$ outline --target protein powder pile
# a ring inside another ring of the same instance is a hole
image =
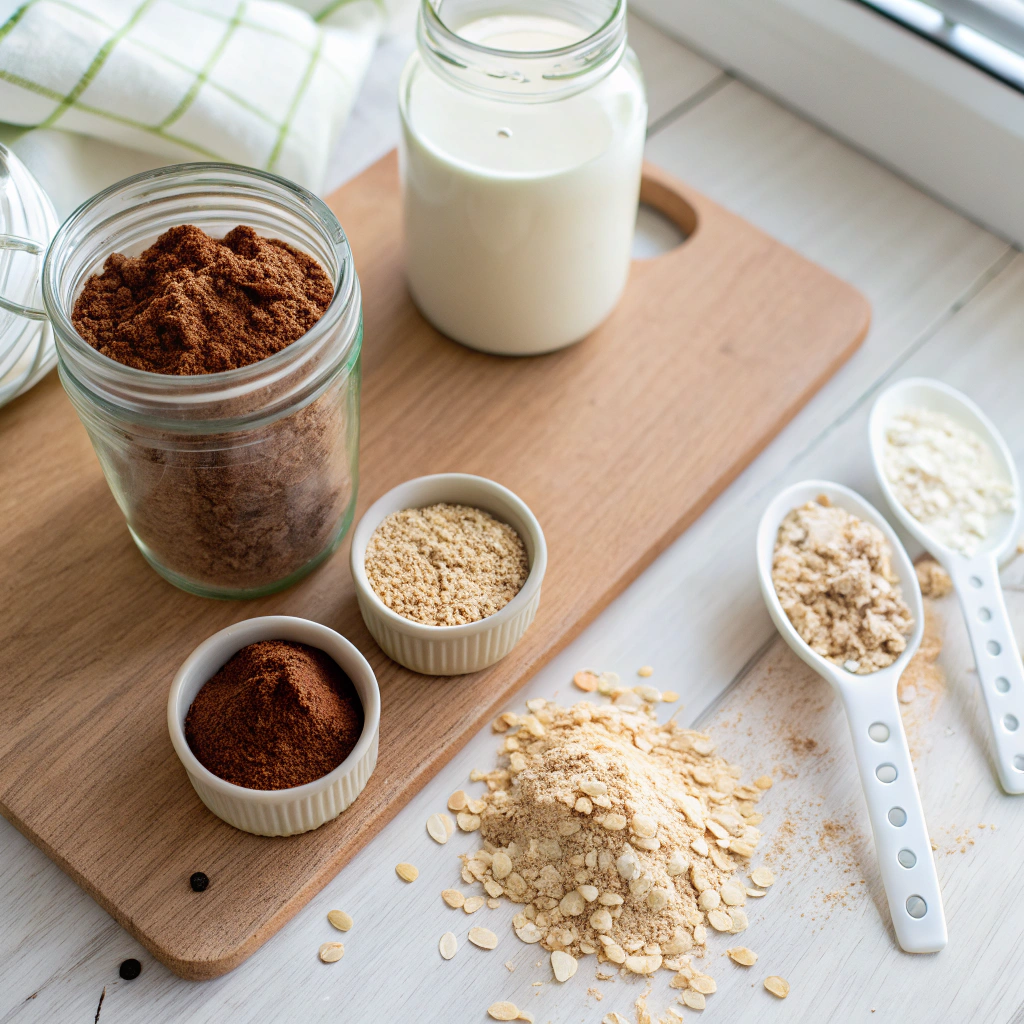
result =
[[[971,556],[988,535],[990,518],[1014,510],[1014,495],[1009,481],[1000,473],[993,452],[981,437],[945,414],[925,409],[908,409],[893,419],[886,429],[884,471],[898,500],[915,519],[919,520],[940,543]]]
[[[764,888],[748,887],[737,875],[748,872],[761,887],[773,884],[771,872],[750,866],[759,840],[757,802],[772,782],[766,775],[753,784],[740,784],[741,769],[715,755],[712,739],[671,722],[659,726],[645,701],[631,691],[616,704],[597,706],[584,702],[567,709],[541,699],[528,701],[526,716],[508,712],[496,719],[494,730],[507,733],[501,749],[502,766],[490,772],[472,772],[471,779],[486,782],[489,793],[457,817],[460,829],[481,832],[483,847],[464,859],[463,880],[480,882],[492,901],[503,897],[523,906],[512,922],[519,939],[548,949],[557,980],[564,980],[575,971],[575,958],[588,953],[641,976],[663,968],[676,972],[670,984],[684,992],[688,1006],[703,1008],[705,995],[715,991],[715,981],[694,967],[690,956],[703,954],[710,930],[731,935],[747,929],[746,899],[764,895]],[[753,962],[757,957],[738,946],[737,955]]]
[[[800,636],[815,652],[854,673],[867,674],[892,664],[904,650],[915,623],[900,593],[899,580],[891,567],[891,550],[879,528],[832,504],[823,496],[790,511],[779,528],[771,576],[782,607]]]

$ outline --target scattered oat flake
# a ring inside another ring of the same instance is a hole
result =
[[[463,831],[467,832],[471,832],[479,829],[481,822],[480,816],[466,811],[457,814],[456,820],[459,828]]]
[[[764,982],[764,987],[774,995],[781,999],[787,998],[790,990],[790,985],[786,980],[778,976],[768,976]]]
[[[419,873],[417,868],[413,864],[403,862],[396,865],[395,871],[402,880],[410,883],[416,880]]]
[[[706,1000],[704,995],[691,989],[687,989],[682,992],[680,998],[683,1003],[693,1009],[698,1010],[704,1010],[706,1007]]]
[[[477,926],[469,929],[468,936],[469,941],[480,948],[490,950],[496,947],[498,940],[496,934],[489,929]]]
[[[731,931],[733,926],[732,918],[722,910],[716,909],[708,912],[707,916],[708,922],[716,931],[725,932]]]
[[[339,931],[346,932],[352,928],[353,921],[350,915],[343,911],[339,910],[330,910],[327,916],[328,922]]]
[[[654,672],[653,666],[645,665],[640,668],[637,673],[640,677],[644,678],[648,678],[652,676]]]
[[[431,838],[440,844],[445,844],[452,833],[451,819],[447,815],[436,813],[429,816],[426,822],[426,829]]]
[[[765,790],[771,789],[773,785],[773,781],[771,777],[767,775],[763,775],[754,780],[754,784],[758,789]]]
[[[515,932],[518,938],[525,943],[530,944],[538,942],[544,937],[544,933],[533,921],[527,921],[522,925],[515,928]]]
[[[771,870],[765,867],[759,867],[750,872],[750,878],[754,883],[762,888],[767,888],[774,884],[775,878]]]
[[[598,685],[598,678],[594,673],[587,671],[580,671],[575,674],[573,678],[573,682],[576,687],[582,691],[587,692],[592,692],[596,690]]]
[[[505,962],[505,965],[504,965],[509,972],[514,972],[516,965],[510,960]]]
[[[560,950],[553,950],[550,957],[552,970],[555,977],[558,982],[563,983],[573,976],[576,972],[578,966],[578,962],[572,955]]]
[[[679,694],[674,691],[662,691],[662,702],[673,703],[679,700]]]
[[[488,1009],[488,1014],[494,1019],[500,1021],[512,1021],[519,1017],[520,1012],[517,1006],[510,1002],[503,1001],[493,1003]]]
[[[762,897],[766,895],[766,892],[762,889],[756,889],[747,887],[744,890],[747,896],[754,897]]]
[[[618,1012],[610,1011],[602,1020],[602,1024],[628,1024],[625,1018],[621,1016]]]
[[[738,964],[745,966],[751,966],[757,961],[757,955],[747,947],[734,947],[726,951],[730,958]]]
[[[529,1024],[534,1024],[535,1018],[531,1011],[523,1009],[520,1009],[516,1019],[519,1020],[529,1022]]]
[[[497,909],[500,905],[500,899],[492,897],[487,899],[487,905],[489,909]]]
[[[456,812],[464,810],[467,803],[467,794],[462,790],[457,790],[449,797],[447,805],[449,810]]]
[[[465,899],[462,908],[466,914],[470,914],[474,913],[483,907],[485,902],[484,897],[478,896],[472,896]]]
[[[450,908],[457,909],[462,908],[466,900],[464,896],[459,890],[453,889],[445,889],[441,894],[444,901]]]
[[[338,942],[325,942],[319,948],[318,954],[321,961],[325,963],[331,963],[339,961],[344,956],[344,947],[342,943]]]
[[[456,936],[450,931],[443,934],[439,941],[439,950],[442,957],[446,960],[450,960],[455,956],[458,946]]]
[[[647,1007],[647,999],[652,987],[649,984],[647,988],[636,1000],[634,1006],[637,1022],[637,1024],[651,1024],[651,1017]]]

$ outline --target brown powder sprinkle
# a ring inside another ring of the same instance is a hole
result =
[[[370,585],[388,608],[407,619],[433,626],[454,626],[478,621],[496,613],[515,597],[526,581],[530,569],[524,543],[514,529],[482,510],[467,506],[444,503],[392,513],[377,527],[366,548],[365,569]]]
[[[315,259],[281,240],[262,237],[251,227],[239,224],[222,239],[212,238],[194,224],[172,227],[136,258],[113,252],[107,257],[102,273],[89,278],[75,304],[71,321],[84,339],[101,353],[127,366],[162,374],[193,375],[226,371],[261,361],[301,337],[323,316],[334,294],[331,280]]]
[[[855,673],[866,674],[893,664],[906,647],[906,639],[914,627],[911,614],[900,593],[899,580],[891,567],[891,551],[881,531],[874,525],[820,499],[793,509],[780,524],[773,562],[772,578],[781,606],[800,635],[815,652]]]
[[[196,758],[211,772],[233,784],[259,790],[273,790],[302,785],[327,775],[351,753],[361,735],[364,719],[362,706],[350,679],[325,652],[303,644],[281,640],[260,641],[241,649],[200,689],[186,716],[185,737]]]

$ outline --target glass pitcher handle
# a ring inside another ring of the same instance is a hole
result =
[[[46,247],[30,239],[14,235],[0,234],[0,250],[5,249],[24,252],[34,255],[40,255],[44,253]],[[16,315],[32,320],[43,321],[48,319],[45,310],[19,304],[0,295],[0,307]]]

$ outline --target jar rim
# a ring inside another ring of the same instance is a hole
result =
[[[176,401],[187,400],[182,393],[207,396],[208,392],[238,388],[301,359],[341,319],[359,293],[350,244],[340,222],[323,200],[296,183],[273,173],[237,164],[208,161],[169,165],[126,177],[86,200],[61,224],[47,250],[42,272],[42,301],[54,330],[59,355],[62,344],[124,388],[141,385],[150,393],[175,392]],[[308,211],[337,255],[337,268],[332,281],[334,292],[326,311],[309,330],[272,355],[240,367],[209,373],[184,375],[160,373],[122,364],[93,347],[77,331],[58,293],[57,258],[82,223],[103,204],[148,183],[164,188],[195,178],[194,185],[228,185],[248,181],[278,189]],[[354,330],[346,345],[346,352],[358,335]]]
[[[541,50],[507,50],[488,46],[465,38],[449,27],[442,19],[432,0],[421,0],[421,14],[438,32],[441,37],[469,50],[488,55],[495,55],[515,59],[558,56],[568,56],[578,51],[590,50],[608,34],[610,29],[614,30],[625,14],[626,0],[615,0],[614,6],[610,14],[597,29],[575,42],[557,48]]]
[[[556,100],[583,90],[604,77],[618,64],[627,48],[626,0],[613,0],[611,11],[601,24],[576,41],[554,49],[534,50],[507,50],[476,42],[461,35],[442,18],[439,9],[441,0],[421,0],[417,28],[418,47],[435,71],[469,91],[492,98],[537,102]],[[486,66],[487,60],[507,62],[513,70]],[[521,74],[522,67],[528,68],[533,75]],[[459,72],[469,72],[468,76],[460,76]]]

